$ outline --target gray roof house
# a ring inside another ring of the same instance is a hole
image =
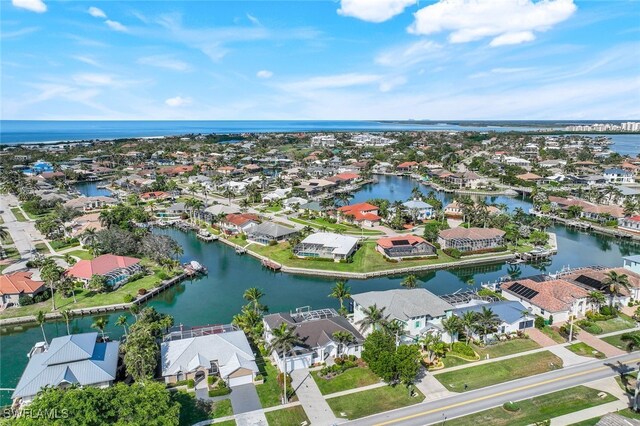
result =
[[[277,223],[267,221],[251,227],[247,231],[247,239],[257,243],[266,245],[273,241],[279,242],[284,241],[298,233],[298,230],[277,224]]]
[[[172,333],[172,340],[164,341],[161,345],[161,361],[162,375],[167,383],[173,383],[184,380],[193,379],[198,382],[210,375],[215,376],[220,376],[229,386],[233,386],[252,383],[259,370],[256,363],[254,354],[243,331],[233,329],[233,331],[205,333],[198,335],[191,333],[180,333],[178,338],[174,339],[176,333]]]
[[[459,307],[453,310],[453,315],[461,316],[470,311],[479,313],[482,312],[483,308],[490,309],[493,313],[497,315],[501,322],[497,330],[497,334],[513,333],[519,330],[530,328],[534,325],[534,314],[524,314],[527,310],[519,301],[499,301],[486,303],[479,301],[473,301],[478,303],[471,304]]]
[[[340,315],[333,309],[306,310],[300,308],[294,313],[278,313],[265,316],[263,320],[265,341],[270,342],[273,338],[272,330],[284,323],[295,328],[295,332],[299,340],[298,344],[285,357],[274,351],[272,354],[280,370],[283,371],[285,361],[287,372],[325,362],[330,358],[345,355],[355,355],[360,358],[362,344],[365,342],[363,337],[346,318]],[[333,334],[340,331],[350,333],[353,337],[353,341],[348,345],[339,345],[334,340]]]
[[[109,387],[115,379],[118,361],[119,342],[97,343],[98,332],[92,332],[54,338],[48,346],[42,342],[35,347],[30,354],[30,360],[12,396],[13,400],[20,399],[23,404],[30,402],[44,386],[63,387],[71,385]]]
[[[427,290],[422,288],[415,289],[399,289],[383,291],[373,291],[351,295],[353,301],[354,323],[356,324],[365,317],[364,310],[374,305],[379,309],[384,308],[384,314],[389,315],[389,319],[401,322],[405,325],[406,339],[415,340],[432,328],[438,329],[441,320],[447,316],[454,306]],[[366,335],[373,330],[363,330]]]

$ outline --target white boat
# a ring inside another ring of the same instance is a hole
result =
[[[198,262],[194,260],[193,259],[190,263],[191,268],[196,271],[201,271],[205,269],[203,265],[202,265]]]
[[[42,353],[46,351],[48,347],[47,343],[45,342],[37,342],[27,355],[28,358],[30,358],[34,355]]]

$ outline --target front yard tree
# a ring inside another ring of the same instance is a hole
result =
[[[342,354],[342,349],[348,347],[349,344],[354,343],[356,339],[353,334],[347,331],[335,331],[332,336],[334,340],[338,345],[337,352],[339,358]]]
[[[417,345],[403,345],[398,347],[394,356],[393,364],[396,370],[397,377],[395,378],[407,386],[411,385],[415,380],[420,368],[420,352]]]
[[[362,356],[363,360],[368,363],[370,367],[374,370],[375,366],[383,353],[388,352],[393,353],[395,350],[395,343],[392,336],[380,330],[376,330],[369,335],[364,342]]]
[[[628,276],[625,274],[619,274],[613,270],[606,273],[605,281],[604,279],[603,283],[609,286],[610,296],[610,306],[613,306],[614,298],[616,294],[620,294],[622,289],[629,290],[630,284],[628,280]]]

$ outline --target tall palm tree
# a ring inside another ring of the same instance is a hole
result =
[[[9,235],[8,229],[4,226],[0,226],[0,240],[5,240]]]
[[[385,307],[379,308],[375,304],[367,308],[363,308],[364,317],[355,324],[358,325],[360,331],[364,332],[370,328],[374,331],[377,329],[382,328],[388,323],[388,315],[384,315]]]
[[[467,345],[469,344],[473,334],[476,329],[476,320],[477,314],[473,311],[465,311],[461,317],[461,325],[464,330]]]
[[[487,335],[497,330],[497,327],[501,322],[498,315],[493,312],[491,308],[487,308],[483,306],[481,311],[477,314],[476,319],[477,327],[481,334],[482,339],[486,342]]]
[[[46,321],[46,317],[44,312],[40,310],[37,314],[36,316],[36,320],[37,322],[40,326],[43,336],[45,343],[48,343],[44,328],[44,324]]]
[[[428,359],[432,363],[440,356],[444,353],[446,346],[444,342],[442,341],[440,333],[428,333],[419,341],[424,350],[427,351]]]
[[[126,315],[120,315],[116,321],[115,325],[120,326],[122,326],[124,331],[124,335],[126,338],[127,334],[127,319]]]
[[[622,341],[627,343],[627,349],[630,351],[640,348],[640,335],[636,333],[625,333],[620,338]]]
[[[630,284],[628,280],[628,276],[625,274],[619,274],[615,271],[611,270],[605,274],[605,278],[603,283],[609,287],[610,297],[610,306],[613,307],[613,303],[615,295],[620,293],[622,289],[629,290]]]
[[[345,309],[344,306],[344,299],[351,297],[350,288],[344,281],[337,281],[332,288],[332,292],[328,296],[338,299],[340,304],[340,312],[343,313]]]
[[[399,321],[391,320],[393,321],[387,321],[382,325],[384,332],[393,337],[395,341],[396,346],[400,345],[400,340],[402,336],[406,335],[405,324]]]
[[[441,323],[443,329],[449,336],[452,343],[455,335],[459,332],[462,327],[462,323],[459,317],[455,315],[449,317],[442,320]]]
[[[135,303],[131,305],[129,309],[131,313],[137,321],[139,315],[141,311],[140,305],[139,305],[136,303]]]
[[[605,301],[606,300],[604,295],[599,291],[591,291],[588,296],[588,301],[599,311],[600,308]]]
[[[104,331],[108,324],[108,318],[106,317],[99,317],[92,323],[91,328],[97,329],[101,332],[102,340],[105,341],[105,336]]]
[[[260,299],[265,295],[259,288],[255,287],[247,288],[243,294],[243,298],[248,301],[253,308],[254,312],[261,313],[267,310],[265,306],[260,303]]]
[[[283,322],[280,326],[272,330],[273,338],[268,345],[269,353],[274,351],[282,357],[283,363],[283,402],[286,403],[288,402],[286,387],[287,387],[287,382],[288,370],[286,362],[286,355],[292,350],[295,345],[299,343],[299,338],[295,332],[295,328]]]
[[[410,274],[405,277],[401,283],[401,285],[407,289],[414,289],[418,287],[418,281],[416,276],[412,274]]]
[[[43,263],[40,269],[41,278],[48,284],[50,290],[52,303],[52,311],[56,311],[56,307],[54,291],[56,284],[62,276],[63,271],[55,262],[52,258],[46,258]]]
[[[66,324],[67,332],[68,335],[70,335],[70,321],[73,315],[73,314],[69,309],[65,309],[60,312],[62,317]]]
[[[337,357],[340,357],[342,354],[342,348],[347,346],[352,343],[356,341],[355,336],[351,333],[347,331],[335,331],[332,336],[334,341],[338,344],[337,353]]]

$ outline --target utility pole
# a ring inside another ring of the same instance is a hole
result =
[[[639,404],[640,384],[640,362],[638,365],[638,374],[636,377],[636,382],[634,394],[633,407],[633,409],[636,413],[639,409]]]

